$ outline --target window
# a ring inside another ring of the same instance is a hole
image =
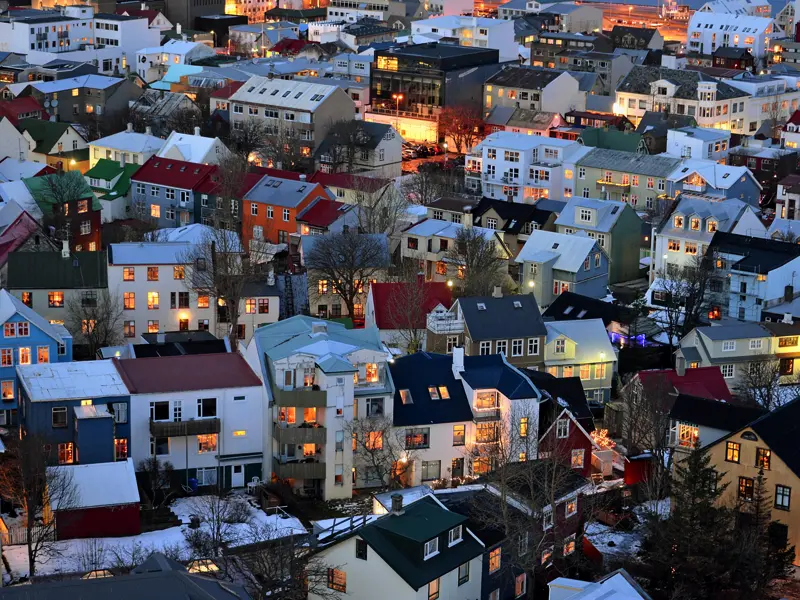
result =
[[[725,460],[728,462],[740,463],[740,444],[735,442],[728,441],[726,445],[726,456]]]
[[[173,267],[173,279],[176,280],[184,280],[185,278],[185,267],[183,266],[177,266]]]
[[[524,438],[528,436],[529,426],[529,417],[521,417],[520,420],[519,433],[520,437]]]
[[[496,353],[499,354],[507,355],[507,347],[508,343],[507,340],[500,340],[496,341]]]
[[[197,308],[209,308],[210,304],[209,298],[208,294],[198,294],[197,303]]]
[[[262,298],[258,300],[258,314],[269,314],[269,298]]]
[[[114,442],[115,450],[115,460],[126,460],[128,457],[128,438],[115,438]]]
[[[770,470],[771,455],[771,451],[769,449],[761,448],[757,448],[756,453],[756,462],[755,466],[761,468],[765,470]]]
[[[527,579],[525,573],[522,573],[515,578],[515,598],[518,598],[524,596],[526,592],[526,585]]]
[[[290,209],[286,208],[284,208],[283,211],[283,221],[288,222],[290,218]]]
[[[487,355],[491,354],[491,341],[481,341],[480,343],[479,350],[479,354],[482,355]]]
[[[256,310],[256,298],[247,298],[245,301],[245,314],[255,314]]]
[[[31,365],[31,347],[20,347],[19,350],[19,360],[18,365]]]
[[[127,423],[127,403],[112,403],[111,407],[112,409],[115,423]]]
[[[565,509],[565,516],[568,518],[576,514],[577,514],[577,495],[567,499]]]
[[[462,585],[468,582],[470,578],[470,564],[471,563],[467,562],[459,566],[458,571],[458,586]]]
[[[14,400],[14,382],[10,380],[7,381],[2,381],[0,384],[1,394],[2,400]]]
[[[774,505],[776,509],[785,510],[790,510],[791,488],[787,486],[780,485],[776,485]]]
[[[422,461],[422,468],[421,475],[422,481],[430,481],[439,480],[441,473],[441,461]]]
[[[491,551],[489,555],[489,573],[493,573],[499,570],[501,566],[501,548],[498,547]]]
[[[527,352],[529,356],[538,355],[539,353],[539,338],[529,338],[528,341],[528,352]]]
[[[150,436],[150,452],[151,456],[156,456],[169,455],[169,437],[154,437]]]
[[[798,336],[793,336],[791,337],[785,337],[779,338],[779,347],[783,348],[784,347],[790,347],[798,345]]]
[[[574,553],[575,549],[575,534],[572,534],[566,538],[564,543],[563,550],[563,554],[566,556]]]
[[[62,428],[67,427],[67,407],[53,407],[51,411],[51,423],[53,428]]]
[[[334,590],[345,593],[346,591],[346,572],[337,569],[329,568],[327,574],[327,587]]]
[[[448,547],[456,544],[462,540],[462,527],[463,526],[459,525],[449,530],[448,535]]]
[[[584,468],[585,454],[585,450],[581,449],[571,450],[571,468],[576,469],[580,469]]]
[[[432,557],[438,554],[438,546],[439,538],[434,538],[424,543],[424,560],[427,560]]]
[[[135,310],[135,292],[123,292],[123,304],[124,310]]]
[[[148,292],[148,310],[155,310],[159,309],[159,292]]]
[[[564,338],[555,340],[554,348],[554,352],[557,354],[564,354],[565,352],[565,344],[566,342]]]
[[[147,281],[159,281],[159,267],[147,267]]]
[[[729,379],[734,377],[735,373],[735,364],[725,364],[720,366],[720,368],[724,378]]]
[[[156,218],[160,218],[160,212],[161,208],[160,205],[156,204],[151,204],[151,217]],[[157,188],[153,188],[154,192]],[[153,194],[156,195],[158,194]]]
[[[516,357],[523,356],[523,339],[513,339],[512,342],[512,349],[511,356]]]
[[[64,308],[64,293],[59,291],[57,292],[48,292],[48,303],[50,308]]]
[[[197,436],[198,452],[199,454],[212,452],[216,452],[217,448],[217,434],[206,434]]]
[[[60,465],[73,464],[74,460],[74,446],[72,442],[65,443],[58,443],[58,460]]]
[[[668,250],[672,252],[679,252],[681,247],[681,243],[680,240],[670,239],[668,241]]]
[[[754,481],[752,478],[744,477],[739,477],[738,494],[738,499],[746,501],[752,501],[754,492]]]
[[[722,342],[722,351],[726,352],[735,351],[736,347],[736,343],[735,340],[727,340]]]
[[[49,356],[49,346],[37,346],[37,363],[50,363]]]
[[[148,326],[147,324],[148,332],[149,333],[158,333],[159,331],[159,321],[157,320],[148,320]]]
[[[453,446],[463,446],[465,443],[465,425],[453,425]]]
[[[209,418],[217,416],[216,405],[216,398],[205,398],[197,400],[197,418]]]
[[[749,341],[749,349],[752,350],[762,350],[763,340],[759,339],[754,339]]]
[[[429,447],[430,428],[414,428],[410,429],[407,429],[405,433],[405,445],[407,449],[421,449]]]
[[[3,348],[0,352],[0,366],[4,367],[8,367],[13,366],[13,349],[9,348]]]

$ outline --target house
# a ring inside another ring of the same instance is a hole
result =
[[[280,317],[282,295],[275,281],[274,273],[270,273],[264,281],[249,282],[243,287],[239,310],[237,340],[244,345],[248,344],[256,329],[278,321]],[[227,322],[223,317],[228,315],[220,314],[219,323]]]
[[[49,323],[31,308],[32,299],[30,295],[26,296],[27,304],[4,289],[0,291],[0,309],[4,331],[3,344],[0,348],[0,424],[7,427],[18,424],[18,408],[20,404],[20,392],[14,367],[18,365],[45,364],[52,362],[72,362],[72,337],[63,325]]]
[[[157,157],[198,164],[207,165],[217,164],[227,154],[228,150],[219,138],[201,137],[199,127],[195,127],[194,135],[172,132],[163,143],[162,147],[157,151]]]
[[[131,103],[130,112],[142,122],[146,122],[154,134],[165,137],[171,134],[173,130],[170,126],[172,115],[177,112],[191,112],[199,115],[199,108],[186,94],[155,89],[146,89],[141,96]]]
[[[687,35],[689,40],[688,49],[703,54],[711,54],[720,47],[728,47],[750,50],[755,58],[759,59],[765,56],[774,28],[773,22],[769,14],[762,16],[728,13],[712,13],[697,11],[690,18],[687,31]],[[725,33],[715,36],[710,29],[722,28]]]
[[[46,121],[39,119],[24,119],[19,121],[17,127],[24,137],[29,139],[29,151],[26,157],[31,161],[47,164],[57,169],[72,170],[83,168],[83,172],[88,168],[88,164],[77,164],[88,162],[87,150],[89,145],[79,132],[70,123]]]
[[[556,219],[565,206],[564,202],[542,198],[532,204],[512,202],[504,200],[484,197],[472,209],[473,221],[475,225],[498,230],[502,232],[504,242],[508,247],[512,254],[516,255],[533,232],[540,229],[554,231]],[[428,216],[432,218],[442,218],[436,214],[444,212],[439,207],[442,201],[438,200],[428,206]],[[463,216],[463,211],[458,216]]]
[[[129,458],[129,445],[131,441],[130,406],[130,394],[124,379],[117,370],[114,359],[44,364],[40,363],[17,367],[17,375],[20,392],[21,424],[27,433],[40,437],[53,447],[47,462],[62,465],[108,463],[118,460],[125,461]]]
[[[429,314],[435,310],[442,311],[448,310],[452,303],[452,293],[446,283],[421,281],[412,283],[400,282],[373,283],[369,287],[366,303],[365,327],[377,327],[382,341],[390,347],[396,348],[402,352],[409,353],[426,348],[426,321]]]
[[[122,5],[116,9],[116,14],[127,16],[143,17],[148,19],[149,28],[158,30],[163,33],[172,30],[174,26],[165,16],[160,10],[148,8],[135,8]]]
[[[456,39],[460,45],[496,49],[499,53],[499,58],[501,62],[518,60],[518,46],[514,39],[514,29],[513,22],[503,20],[479,17],[449,15],[416,20],[411,23],[411,36],[435,35],[439,39]]]
[[[678,115],[674,113],[665,113],[646,110],[635,128],[638,133],[642,134],[650,154],[655,155],[667,152],[668,138],[670,129],[678,129],[684,127],[696,127],[697,123],[695,117],[686,115]],[[682,156],[681,152],[669,152],[673,156]],[[627,121],[627,117],[622,118]]]
[[[532,111],[527,109],[502,106],[495,106],[484,119],[486,129],[491,132],[508,131],[515,133],[523,133],[527,135],[550,137],[550,131],[566,124],[564,118],[558,113],[542,111]]]
[[[732,166],[721,164],[712,160],[692,159],[686,159],[681,166],[668,177],[668,187],[676,198],[680,196],[684,198],[696,198],[708,200],[719,200],[736,199],[741,200],[758,210],[762,193],[762,186],[748,169],[742,166]]]
[[[569,409],[560,406],[560,398],[556,398],[557,405],[548,407],[552,412],[545,420],[548,425],[540,434],[539,449],[539,458],[548,459],[569,469],[575,474],[587,480],[592,474],[592,467],[598,469],[602,477],[614,477],[614,469],[624,473],[624,460],[610,448],[602,448],[591,434],[595,428],[586,429]]]
[[[555,222],[557,232],[564,234],[584,233],[591,239],[596,239],[598,244],[604,251],[608,257],[609,264],[608,283],[612,284],[637,279],[640,270],[638,254],[630,251],[638,242],[643,221],[629,204],[617,201],[596,199],[574,196],[568,200]]]
[[[603,298],[607,295],[609,262],[608,257],[597,240],[583,235],[573,235],[543,231],[539,231],[531,235],[515,259],[520,266],[520,289],[526,294],[532,294],[541,308],[546,309],[561,292],[568,291],[595,298]]]
[[[611,29],[610,38],[614,48],[621,48],[633,50],[663,50],[664,39],[657,29],[650,28],[616,25]]]
[[[7,265],[9,257],[16,252],[55,252],[59,250],[59,242],[50,237],[42,228],[35,218],[15,202],[7,202],[0,209],[0,222],[3,228],[0,234],[0,281],[5,285],[7,278]]]
[[[616,129],[604,128],[585,128],[580,133],[577,139],[582,144],[589,147],[610,149],[642,154],[648,154],[648,148],[644,136],[633,131],[626,130],[622,131]]]
[[[89,307],[96,306],[103,291],[107,289],[106,252],[90,252],[86,251],[70,252],[50,252],[14,252],[8,258],[6,286],[10,293],[21,300],[43,318],[51,323],[63,326],[68,319],[68,308],[71,304]],[[80,331],[75,330],[70,333],[75,337],[76,344],[80,345],[83,341]]]
[[[241,54],[251,56],[272,56],[276,54],[280,55],[279,49],[275,49],[275,46],[285,40],[298,40],[298,26],[293,23],[279,21],[264,23],[255,22],[251,24],[233,25],[228,30],[230,44]]]
[[[340,233],[346,230],[358,228],[359,219],[358,210],[351,204],[319,198],[311,203],[296,216],[295,220],[298,225],[297,235],[323,235],[327,233]]]
[[[214,49],[200,42],[170,39],[163,46],[144,47],[136,51],[136,73],[145,83],[151,83],[160,80],[172,64],[188,65],[201,60],[215,56]]]
[[[775,200],[776,204],[775,209],[776,217],[775,221],[787,220],[789,221],[800,220],[800,176],[793,174],[780,179],[778,185],[778,189]]]
[[[546,66],[557,69],[577,73],[596,73],[597,81],[591,93],[606,95],[613,94],[617,85],[630,71],[634,65],[643,64],[649,55],[647,50],[638,50],[618,49],[611,51],[572,49],[567,48],[558,54],[558,60],[552,59]],[[532,61],[533,66],[538,66],[538,61]],[[586,100],[591,103],[591,98]]]
[[[34,97],[22,97],[0,102],[0,116],[7,118],[15,127],[20,120],[29,118],[38,119],[46,119],[48,116],[45,110]]]
[[[307,181],[303,175],[297,180],[268,175],[264,175],[249,191],[244,194],[242,202],[242,241],[248,249],[267,242],[274,244],[288,243],[290,235],[298,231],[296,216],[318,199],[328,199],[327,193],[320,184]]]
[[[712,62],[714,67],[739,70],[744,71],[755,71],[755,58],[748,48],[740,48],[721,46],[712,52]]]
[[[481,594],[481,576],[484,545],[467,526],[467,517],[449,510],[433,495],[427,495],[405,506],[402,495],[397,494],[393,499],[391,511],[361,527],[343,534],[334,533],[325,537],[318,545],[320,559],[331,565],[338,565],[328,569],[328,588],[360,600],[373,597],[377,585],[390,586],[397,598],[412,600],[427,594],[427,598],[478,598]],[[311,592],[309,598],[314,599],[322,597]]]
[[[618,569],[594,582],[586,582],[570,578],[560,577],[554,579],[548,583],[549,593],[549,600],[591,600],[605,597],[611,600],[650,600],[650,596],[645,591],[624,569]]]
[[[90,166],[94,167],[100,159],[112,160],[116,162],[123,161],[128,164],[142,165],[159,151],[165,144],[164,140],[153,135],[150,127],[148,125],[146,133],[139,133],[134,131],[132,126],[129,122],[126,130],[95,140],[89,144],[90,152]]]
[[[128,218],[130,212],[131,190],[131,177],[139,170],[139,165],[133,163],[125,164],[124,160],[116,161],[108,159],[100,159],[84,174],[84,178],[99,201],[102,207],[101,212],[101,217],[103,224],[115,220]]]
[[[459,297],[447,311],[432,311],[427,318],[426,351],[451,354],[456,347],[462,347],[466,356],[480,356],[502,353],[508,363],[518,368],[529,367],[542,368],[544,359],[543,347],[546,337],[546,331],[537,305],[532,296],[503,296],[499,294],[491,297]]]
[[[484,96],[483,107],[485,114],[498,105],[516,108],[523,108],[536,111],[562,112],[565,106],[573,110],[586,110],[586,96],[592,86],[587,90],[581,83],[581,79],[568,72],[537,67],[515,66],[505,66],[501,70],[487,79],[484,85]]]
[[[7,156],[0,160],[0,181],[10,182],[40,175],[56,173],[54,168],[28,160],[21,160]]]
[[[773,199],[777,191],[777,182],[789,175],[795,173],[798,162],[798,153],[796,149],[784,148],[773,144],[768,140],[760,144],[756,141],[751,142],[746,146],[739,146],[731,148],[728,157],[728,163],[733,166],[746,166],[753,176],[762,185],[762,203],[767,203]],[[772,137],[772,132],[768,132],[769,137]],[[771,129],[768,124],[767,129]]]
[[[335,126],[329,130],[327,135],[317,149],[315,156],[318,169],[327,173],[360,173],[366,176],[385,178],[399,177],[402,172],[402,139],[391,125],[364,121],[352,121],[351,124]]]
[[[325,173],[321,171],[317,171],[308,179],[313,183],[322,185],[327,191],[331,198],[341,202],[354,205],[364,204],[376,206],[381,201],[381,197],[394,191],[394,180],[390,179],[364,176],[344,173]]]
[[[293,317],[256,329],[243,355],[263,381],[271,408],[268,413],[274,428],[274,444],[264,458],[272,460],[272,471],[277,479],[285,482],[300,493],[330,499],[352,497],[352,491],[363,482],[364,465],[354,465],[352,445],[345,442],[345,420],[373,415],[391,415],[394,386],[388,371],[387,355],[376,328],[347,329],[342,324],[301,316]],[[356,467],[356,482],[351,476]]]
[[[120,537],[137,535],[141,532],[140,517],[140,499],[133,461],[129,458],[117,462],[65,465],[49,467],[47,473],[57,481],[69,481],[74,490],[75,500],[70,492],[55,493],[49,499],[49,508],[56,522],[56,534],[60,540],[90,537]]]
[[[800,400],[796,399],[759,418],[706,446],[707,454],[710,458],[710,466],[723,475],[719,485],[727,485],[719,501],[732,505],[741,502],[752,502],[754,493],[755,479],[762,468],[767,476],[768,491],[772,497],[772,520],[778,522],[779,533],[787,535],[788,544],[797,544],[800,539],[796,504],[791,502],[792,488],[797,489],[800,482],[798,475],[799,469],[793,453],[797,440],[791,425],[800,415]]]
[[[217,301],[206,294],[194,292],[186,282],[194,269],[202,270],[211,266],[200,263],[192,264],[193,242],[178,240],[134,243],[110,244],[108,250],[108,288],[110,293],[123,300],[123,333],[125,338],[134,338],[145,333],[159,333],[165,331],[187,331],[191,329],[217,332]]]
[[[574,2],[561,2],[552,4],[544,4],[539,14],[551,15],[555,15],[558,31],[575,34],[595,32],[601,30],[603,25],[603,11],[599,8],[582,5]]]
[[[606,403],[610,398],[611,387],[617,371],[617,354],[610,341],[602,320],[598,319],[545,322],[547,337],[543,348],[544,356],[544,370],[556,377],[572,377],[577,373],[580,377],[587,398]]]
[[[30,152],[36,146],[36,142],[19,130],[8,117],[3,116],[0,120],[0,153],[17,161],[28,161],[30,158]]]
[[[697,127],[683,127],[675,129],[669,129],[667,133],[667,141],[666,152],[674,156],[678,156],[682,158],[697,158],[713,160],[719,162],[725,162],[730,146],[731,133],[727,131]]]
[[[176,480],[185,485],[194,477],[199,487],[216,486],[227,488],[241,488],[254,477],[265,478],[270,471],[271,429],[263,427],[266,397],[261,381],[239,353],[218,353],[119,360],[115,363],[131,394],[130,410],[131,434],[130,456],[135,463],[152,456],[173,463]]]
[[[153,156],[131,177],[133,187],[131,207],[133,214],[144,220],[151,220],[159,227],[175,227],[179,225],[187,225],[198,221],[194,199],[194,192],[214,170],[213,166],[157,156]]]

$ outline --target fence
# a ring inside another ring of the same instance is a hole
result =
[[[16,545],[23,545],[28,543],[28,531],[26,527],[22,526],[17,526],[7,527],[5,523],[0,518],[0,540],[3,546]],[[45,538],[49,541],[55,541],[56,537],[55,528],[48,526],[35,526],[32,531],[35,539]]]

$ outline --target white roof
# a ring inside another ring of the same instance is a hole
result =
[[[93,147],[96,146],[106,148],[111,148],[125,152],[142,153],[159,150],[164,144],[165,140],[155,136],[131,131],[123,131],[95,140],[89,144]]]
[[[595,583],[560,577],[555,579],[548,583],[551,597],[555,597],[554,590],[574,592],[574,595],[564,596],[560,595],[557,597],[566,597],[570,600],[644,600],[647,596],[643,594],[638,586],[623,570],[608,575],[605,580]]]
[[[5,289],[0,289],[0,323],[5,323],[9,318],[18,313],[33,324],[44,333],[50,336],[57,341],[63,343],[62,331],[56,328],[40,315],[23,303],[17,298]]]
[[[748,34],[763,33],[774,21],[770,18],[753,16],[746,14],[738,14],[714,12],[703,12],[697,11],[691,16],[689,24],[689,30],[704,29],[706,25],[710,25],[715,31],[723,30],[727,33],[743,33]]]
[[[701,177],[710,185],[716,189],[728,189],[731,187],[743,177],[750,177],[761,189],[761,186],[753,176],[749,169],[743,166],[737,166],[723,165],[713,160],[697,159],[690,159],[685,161],[668,176],[668,180],[679,181],[696,173]]]
[[[686,126],[668,131],[678,132],[686,135],[686,136],[707,141],[711,141],[725,139],[729,139],[731,135],[730,131],[718,129]]]
[[[572,196],[559,214],[555,222],[556,225],[576,227],[602,232],[610,232],[627,206],[625,202],[609,200],[602,200],[577,196]],[[595,225],[576,221],[576,208],[592,208],[597,214]]]
[[[43,215],[41,209],[33,198],[28,188],[22,180],[16,180],[3,183],[0,183],[0,199],[7,203],[16,203],[36,220],[41,222]]]
[[[16,159],[9,157],[0,160],[0,178],[4,181],[13,181],[25,178],[33,177],[48,166],[41,163],[30,161]]]
[[[577,359],[587,359],[583,362],[596,361],[601,352],[605,354],[604,360],[615,362],[617,357],[602,319],[579,319],[577,320],[569,320],[545,322],[548,343],[562,336],[572,340],[577,346],[576,353]],[[573,361],[576,359],[568,359]]]
[[[32,401],[46,401],[76,399],[87,399],[112,396],[129,396],[129,391],[111,359],[103,360],[57,363],[42,363],[17,367],[17,375]]]
[[[529,238],[517,256],[516,262],[520,263],[527,262],[545,262],[555,257],[553,268],[568,272],[576,272],[581,269],[586,258],[595,248],[595,241],[587,236],[579,234],[565,234],[536,230]]]
[[[197,223],[180,227],[160,229],[153,232],[154,239],[166,242],[175,242],[188,243],[196,245],[204,243],[210,239],[217,239],[221,240],[221,232],[209,226]],[[239,238],[235,231],[228,231],[228,249],[233,248],[239,245]]]
[[[132,458],[123,461],[78,465],[66,465],[47,468],[49,473],[60,473],[64,475],[65,481],[71,482],[76,498],[65,499],[64,509],[86,508],[125,505],[139,502],[140,498]],[[57,494],[51,500],[51,505],[54,510],[59,510],[60,499]]]
[[[673,210],[672,216],[681,215],[688,218],[692,216],[696,216],[702,219],[712,218],[717,221],[717,231],[728,232],[735,227],[744,212],[753,209],[739,199],[729,199],[721,202],[686,196],[682,196]],[[688,229],[674,229],[674,218],[664,220],[658,229],[659,234],[671,233],[686,238],[695,234],[703,238],[708,236],[708,232],[704,229],[698,232],[694,232]]]
[[[156,155],[163,158],[175,158],[175,156],[170,156],[169,153],[174,147],[181,156],[179,160],[183,160],[187,162],[202,164],[219,139],[189,134],[179,133],[173,131],[163,143],[163,145]]]
[[[186,256],[190,248],[189,242],[160,242],[139,242],[110,244],[109,261],[109,266],[128,265],[178,265],[186,263]]]
[[[768,0],[711,0],[703,5],[699,10],[704,12],[723,13],[747,14],[749,8],[760,6],[767,6],[771,8],[770,4]]]
[[[534,136],[522,135],[518,133],[505,131],[502,131],[493,133],[488,136],[473,149],[473,153],[479,152],[484,147],[493,147],[508,148],[518,150],[529,150],[540,146],[557,147],[561,148],[581,145],[574,141],[540,136]]]
[[[309,83],[302,80],[285,80],[259,76],[255,76],[247,80],[235,93],[230,96],[230,100],[256,104],[275,106],[312,112],[326,99],[337,90],[338,86],[319,83]]]
[[[7,87],[14,96],[17,96],[29,86],[33,87],[40,92],[46,94],[55,93],[72,89],[85,87],[93,89],[105,89],[124,81],[122,78],[111,77],[100,75],[91,74],[65,79],[46,82],[42,81],[10,84]]]
[[[412,235],[427,237],[436,236],[451,239],[456,239],[457,235],[463,229],[463,225],[442,220],[434,219],[426,219],[408,229],[405,233]],[[494,239],[497,230],[480,227],[472,227],[477,231],[483,234],[486,239]]]
[[[150,54],[165,53],[183,55],[188,54],[199,46],[207,47],[206,45],[199,42],[195,42],[180,40],[171,40],[162,46],[156,47],[149,47],[143,48],[137,51],[137,54]]]
[[[454,29],[466,27],[472,27],[489,28],[506,24],[509,21],[492,18],[475,17],[455,15],[449,15],[414,21],[412,27],[417,28],[421,27],[428,28],[432,28]]]

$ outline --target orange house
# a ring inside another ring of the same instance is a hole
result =
[[[242,238],[247,248],[251,248],[251,241],[276,243],[289,243],[289,236],[297,231],[296,216],[317,198],[329,199],[325,190],[319,183],[312,183],[304,179],[296,180],[266,175],[251,189],[243,197]]]

